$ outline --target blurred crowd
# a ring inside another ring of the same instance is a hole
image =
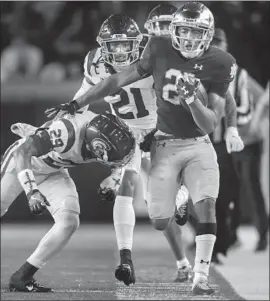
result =
[[[124,13],[135,19],[143,33],[144,23],[150,10],[164,1],[155,2],[110,1],[66,1],[35,1],[31,2],[20,1],[16,2],[1,2],[1,82],[7,82],[18,78],[37,79],[44,81],[61,81],[72,78],[81,78],[83,61],[87,52],[97,45],[95,40],[102,22],[110,15],[116,13]],[[229,51],[235,56],[240,66],[244,67],[259,83],[265,87],[269,74],[269,35],[265,34],[268,30],[269,2],[219,2],[203,1],[214,13],[216,20],[216,26],[224,29],[228,36]],[[169,3],[178,7],[182,5],[183,1],[173,1]]]

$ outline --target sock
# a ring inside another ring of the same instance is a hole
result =
[[[116,236],[118,247],[119,250],[123,249],[127,249],[131,250],[133,242],[133,231],[135,224],[135,214],[132,202],[134,198],[123,196],[117,196],[115,200],[113,211],[113,215],[114,225]]]
[[[183,267],[187,267],[191,266],[187,258],[186,257],[181,260],[178,260],[176,261],[177,269],[182,269]]]
[[[127,249],[124,249],[120,250],[120,264],[129,263],[130,263],[131,259],[131,251]]]
[[[194,282],[198,280],[199,277],[203,277],[207,278],[209,274],[209,269],[211,261],[212,254],[216,238],[216,236],[212,234],[202,234],[204,235],[200,235],[196,236],[196,248],[195,263],[193,271],[195,272],[195,275]]]
[[[32,277],[33,277],[33,275],[37,272],[39,268],[36,267],[31,264],[27,261],[19,268],[18,272],[22,275],[23,280],[24,279],[28,279]]]

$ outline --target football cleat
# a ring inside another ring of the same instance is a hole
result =
[[[15,276],[18,276],[14,274],[11,278],[9,284],[9,290],[12,292],[30,292],[45,293],[54,291],[51,288],[45,287],[39,284],[34,278],[27,280],[23,280],[20,278]]]
[[[116,268],[115,273],[115,277],[120,281],[124,282],[124,284],[128,286],[131,284],[135,284],[136,279],[135,274],[135,273],[132,261],[131,261],[128,263],[121,264]]]
[[[182,204],[178,209],[178,211],[176,207],[175,216],[175,220],[178,225],[182,226],[186,224],[188,219],[188,202],[186,202]]]
[[[207,279],[201,279],[197,282],[192,284],[192,291],[194,295],[210,295],[214,293],[214,289],[209,286]]]
[[[183,267],[178,269],[177,272],[177,276],[175,280],[173,281],[176,283],[183,282],[191,280],[192,281],[194,276],[192,275],[194,274],[192,270],[192,267],[190,266],[185,266]]]

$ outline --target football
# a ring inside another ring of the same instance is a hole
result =
[[[208,105],[208,95],[206,90],[202,84],[200,83],[199,87],[196,93],[197,98],[201,101],[203,105],[207,107]],[[190,111],[189,105],[187,105],[185,101],[181,101],[181,103],[185,109],[188,109],[186,110]]]

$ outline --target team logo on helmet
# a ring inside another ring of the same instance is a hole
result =
[[[99,158],[106,162],[108,161],[108,155],[107,150],[108,152],[111,148],[108,143],[104,141],[105,140],[98,138],[96,138],[91,141],[91,145],[93,149],[93,150],[98,157]]]

